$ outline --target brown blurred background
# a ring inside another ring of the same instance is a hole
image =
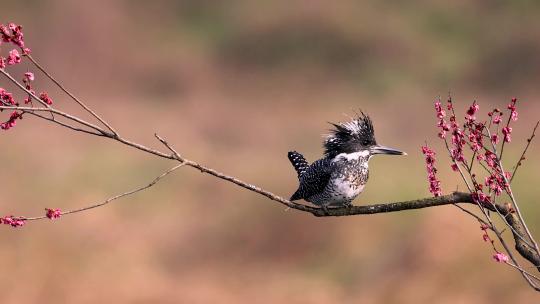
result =
[[[330,121],[342,121],[357,108],[368,112],[374,120],[378,142],[408,151],[408,157],[377,157],[371,161],[371,180],[356,204],[412,199],[429,195],[420,147],[426,140],[440,152],[440,174],[445,192],[464,188],[450,169],[436,134],[432,100],[451,91],[461,110],[476,98],[485,112],[488,108],[505,106],[513,95],[519,97],[519,119],[506,160],[511,167],[540,113],[540,106],[536,103],[540,73],[540,5],[535,1],[377,1],[244,1],[1,1],[1,23],[12,21],[24,25],[26,41],[39,61],[128,138],[160,149],[152,133],[158,132],[189,158],[288,197],[297,188],[296,176],[285,155],[295,148],[312,161],[321,156],[321,141]],[[53,224],[44,220],[16,230],[1,226],[0,295],[2,303],[510,303],[535,303],[539,298],[515,271],[491,260],[492,249],[483,241],[478,223],[452,206],[392,214],[322,219],[284,208],[257,195],[185,167],[148,191],[87,213],[64,217]],[[67,209],[82,206],[144,184],[173,164],[112,142],[71,132],[30,118],[20,122],[16,129],[1,134],[0,207],[2,214],[39,215],[46,206]],[[540,237],[540,209],[537,201],[540,159],[536,142],[513,186],[533,233]],[[38,87],[49,89],[59,108],[76,109],[36,72]]]

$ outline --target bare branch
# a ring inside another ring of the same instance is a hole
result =
[[[166,148],[170,150],[173,154],[172,156],[176,158],[178,160],[183,162],[184,160],[180,155],[173,147],[169,145],[169,143],[162,138],[156,133],[154,135]]]
[[[114,135],[118,135],[114,128],[99,116],[96,112],[92,110],[88,107],[79,99],[75,96],[62,85],[51,75],[47,71],[29,54],[25,54],[26,57],[43,73],[54,83],[65,93],[73,100],[77,103],[100,122],[108,128]]]
[[[75,116],[53,108],[52,107],[46,108],[22,107],[24,106],[0,106],[0,109],[17,110],[29,112],[47,112],[60,115],[67,119],[78,123],[84,126],[91,128],[108,137],[114,137],[114,135],[99,127]],[[39,98],[33,94],[30,95],[35,99]]]
[[[149,188],[153,186],[161,179],[183,166],[185,164],[180,163],[158,176],[148,184],[144,186],[123,193],[109,198],[99,203],[80,208],[72,210],[61,212],[61,215],[65,215],[77,213],[103,206],[113,201],[123,197],[131,195]],[[39,220],[47,218],[46,216],[39,216],[35,217],[21,217],[19,218],[27,221]]]
[[[24,113],[35,116],[42,119],[49,121],[72,130],[75,131],[86,133],[91,135],[100,136],[104,136],[103,134],[88,130],[76,127],[73,126],[63,122],[59,121],[53,117],[47,117],[43,115],[36,113],[37,112],[23,110],[23,114]]]
[[[518,169],[521,165],[523,160],[525,159],[525,155],[531,143],[535,136],[536,131],[540,123],[540,121],[538,121],[535,126],[530,137],[527,139],[527,143],[518,161],[515,166],[511,177],[509,182],[512,183],[513,180]]]

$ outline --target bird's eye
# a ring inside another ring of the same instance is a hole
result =
[[[367,140],[365,140],[361,143],[365,146],[368,146],[370,142]]]

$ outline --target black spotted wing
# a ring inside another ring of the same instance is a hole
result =
[[[323,158],[316,161],[311,165],[307,169],[300,177],[300,184],[298,189],[292,196],[290,200],[306,199],[318,193],[323,192],[329,181],[331,176],[333,166],[334,166],[331,160],[327,158]]]

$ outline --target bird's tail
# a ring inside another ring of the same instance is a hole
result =
[[[299,179],[305,172],[308,169],[309,165],[303,155],[295,151],[290,151],[292,152],[288,152],[288,158],[295,169],[298,175]]]

